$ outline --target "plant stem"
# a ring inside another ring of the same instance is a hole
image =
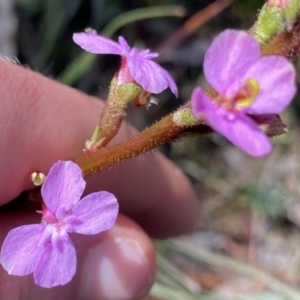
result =
[[[108,168],[121,162],[152,150],[162,145],[167,142],[180,138],[188,128],[188,127],[174,125],[172,119],[173,115],[171,114],[142,132],[132,137],[113,146],[91,151],[87,151],[75,159],[75,162],[82,168],[84,176],[88,176]],[[202,124],[199,129],[203,135],[212,131],[207,125]]]
[[[285,31],[279,34],[272,39],[262,50],[262,54],[265,55],[279,55],[287,57],[289,59],[293,59],[299,55],[300,53],[300,24],[296,24],[292,30],[290,31]]]
[[[172,142],[187,136],[204,135],[213,132],[211,128],[203,123],[200,123],[195,126],[178,126],[173,123],[173,113],[165,117],[160,121],[143,131],[130,138],[115,145],[97,150],[92,150],[84,152],[74,160],[82,169],[84,176],[90,176],[98,172],[132,158],[150,151],[168,142]],[[261,130],[269,136],[275,136],[286,132],[285,126],[277,115],[266,115],[262,116],[255,116],[254,120],[257,122]],[[187,104],[179,109],[188,108]]]
[[[108,168],[114,165],[152,150],[168,142],[176,141],[186,135],[203,135],[212,132],[209,127],[201,122],[197,125],[191,126],[179,126],[174,124],[173,119],[174,114],[180,110],[189,107],[189,102],[187,104],[137,135],[132,137],[113,146],[95,150],[87,151],[83,153],[74,160],[82,169],[85,176],[89,176]],[[299,41],[300,43],[300,26],[295,26],[292,32],[280,32],[262,51],[263,55],[270,55],[274,54],[286,56],[291,59],[300,53]],[[271,116],[252,116],[258,124],[261,130],[269,136],[273,136],[288,132],[277,115]],[[209,88],[206,93],[211,98],[215,97],[216,93],[212,88]]]

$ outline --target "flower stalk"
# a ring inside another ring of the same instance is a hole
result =
[[[114,137],[118,132],[122,122],[127,113],[127,104],[137,96],[141,90],[140,86],[134,83],[129,83],[118,85],[117,86],[115,76],[112,81],[110,90],[109,95],[104,108],[101,113],[99,126],[96,127],[92,136],[89,140],[86,141],[85,146],[87,150],[94,150],[106,146]]]
[[[108,168],[119,163],[150,151],[168,142],[177,140],[189,131],[190,126],[185,126],[175,125],[173,121],[173,114],[170,114],[152,126],[138,134],[130,138],[115,145],[92,151],[88,151],[84,152],[73,161],[80,166],[83,172],[84,176],[89,176]],[[203,135],[211,132],[211,129],[202,123],[197,130],[199,130],[199,134]],[[190,131],[194,133],[194,129]]]
[[[155,124],[138,134],[130,138],[112,146],[92,151],[84,152],[73,160],[74,162],[79,165],[82,170],[85,177],[87,177],[109,168],[120,163],[155,149],[168,142],[175,142],[187,136],[201,136],[214,132],[211,128],[202,122],[198,122],[198,124],[193,126],[181,125],[176,125],[173,120],[175,112],[165,117]],[[263,115],[252,117],[258,126],[267,136],[271,137],[282,134],[287,132],[285,125],[282,122],[278,115]],[[188,104],[180,109],[185,110]]]
[[[90,176],[119,163],[135,157],[157,148],[165,143],[177,140],[187,135],[202,135],[214,132],[211,128],[200,121],[197,125],[189,126],[176,125],[174,122],[174,117],[179,111],[191,107],[188,103],[142,132],[126,140],[112,146],[92,151],[84,152],[73,160],[82,168],[84,176]],[[262,48],[262,55],[265,56],[274,54],[284,56],[290,59],[294,58],[300,54],[300,27],[295,25],[291,31],[284,30],[276,35],[273,39]],[[259,128],[269,137],[280,135],[287,132],[285,125],[281,121],[278,115],[260,115],[251,118],[257,123]],[[211,88],[206,89],[206,95],[212,98],[216,96],[216,92]]]

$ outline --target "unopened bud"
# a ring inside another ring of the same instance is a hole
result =
[[[283,22],[282,24],[283,18],[282,9],[276,6],[269,7],[266,3],[262,8],[258,16],[258,18],[256,22],[250,31],[254,38],[262,45],[263,45],[268,42],[271,38],[283,28]]]
[[[268,42],[274,35],[278,33],[284,29],[291,30],[299,12],[300,4],[300,0],[268,0],[266,4],[262,8],[258,16],[257,21],[250,31],[254,38],[262,45]]]
[[[112,95],[110,95],[113,103],[115,104],[113,105],[123,109],[125,108],[127,103],[137,97],[137,96],[141,90],[141,88],[138,84],[130,82],[131,83],[124,83],[117,86],[115,88]]]
[[[295,20],[297,16],[299,9],[300,5],[299,0],[268,0],[268,2],[266,4],[266,8],[268,9],[276,7],[280,9],[282,12],[284,18],[287,23],[288,27],[292,25]]]
[[[191,126],[196,125],[200,122],[193,116],[191,109],[189,108],[187,108],[180,110],[173,114],[173,121],[175,125],[180,126]]]
[[[43,184],[46,177],[43,173],[39,172],[33,172],[30,177],[32,182],[35,186],[41,186]]]

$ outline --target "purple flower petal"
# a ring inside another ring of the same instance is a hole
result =
[[[42,254],[44,249],[43,246],[39,247],[39,242],[41,238],[42,233],[45,227],[44,224],[37,224],[33,225],[25,225],[11,230],[8,234],[3,243],[1,251],[1,263],[4,268],[9,274],[23,276],[33,272],[37,262],[37,259],[41,253]]]
[[[110,54],[121,55],[123,50],[121,45],[112,40],[96,34],[94,30],[90,33],[77,33],[73,34],[73,41],[86,51],[97,54]]]
[[[2,246],[0,257],[0,262],[9,274],[22,276],[33,273],[36,284],[48,288],[59,285],[63,285],[71,281],[76,271],[76,255],[74,246],[68,234],[70,232],[74,232],[86,234],[94,234],[108,229],[112,227],[116,220],[118,209],[118,204],[116,198],[111,194],[107,192],[100,192],[89,195],[84,198],[78,203],[81,195],[85,187],[85,182],[82,177],[82,172],[78,165],[70,161],[57,161],[50,170],[42,188],[42,194],[46,207],[43,208],[43,216],[42,223],[37,225],[28,225],[19,227],[10,231],[7,236]],[[55,216],[51,214],[55,212]]]
[[[117,200],[114,195],[108,192],[99,192],[90,194],[82,199],[63,220],[67,223],[72,226],[72,232],[84,234],[96,234],[103,231],[110,229],[114,224],[116,220],[118,212],[118,204]]]
[[[92,30],[88,33],[77,33],[73,35],[73,41],[87,51],[98,54],[116,54],[122,56],[122,60],[126,59],[128,68],[129,68],[131,74],[130,78],[132,78],[147,91],[151,93],[159,93],[169,87],[173,93],[177,96],[178,92],[177,87],[174,81],[167,71],[151,60],[159,55],[156,53],[151,53],[149,49],[147,49],[140,51],[135,47],[131,48],[130,47],[125,39],[121,35],[119,38],[119,43],[98,35],[95,30]]]
[[[207,51],[204,60],[204,73],[209,84],[222,95],[226,92],[227,96],[232,96],[241,86],[243,77],[246,72],[260,57],[260,50],[258,42],[247,33],[248,32],[233,30],[226,30],[216,37]]]
[[[76,269],[76,255],[74,246],[69,236],[65,235],[63,239],[60,238],[50,242],[45,248],[44,251],[37,262],[35,267],[34,274],[35,283],[43,287],[47,287],[48,288],[59,285],[63,285],[69,282],[73,277],[75,273]]]
[[[266,56],[268,57],[263,57],[248,70],[244,76],[244,80],[251,78],[255,79],[259,84],[260,92],[253,103],[246,111],[251,114],[269,114],[282,112],[291,102],[296,92],[296,72],[292,65],[286,58],[278,56]]]
[[[165,70],[156,63],[148,59],[143,58],[138,56],[127,56],[127,64],[130,70],[131,75],[136,82],[143,87],[143,89],[151,93],[159,93],[168,88],[168,86],[176,97],[178,93],[177,87],[174,81],[167,71]]]
[[[151,59],[155,58],[159,56],[159,53],[154,52],[150,52],[150,50],[148,49],[144,49],[140,51],[139,52],[139,56],[144,58],[145,59]]]
[[[296,91],[295,82],[296,75],[293,67],[287,59],[278,56],[260,57],[260,50],[258,42],[245,32],[231,30],[227,30],[216,38],[208,50],[204,60],[204,72],[208,81],[219,94],[214,103],[198,88],[194,90],[192,97],[192,109],[195,117],[203,120],[215,130],[223,135],[233,143],[247,153],[253,156],[261,156],[270,152],[271,148],[271,144],[266,135],[260,131],[257,125],[247,114],[258,115],[279,113],[290,103]],[[254,99],[253,103],[250,102]]]
[[[231,113],[227,110],[214,104],[204,93],[200,88],[195,88],[192,95],[192,105],[193,113],[196,118],[202,118],[216,131],[224,136],[235,145],[245,152],[255,157],[266,155],[271,151],[272,146],[266,135],[260,131],[256,124],[248,117],[242,113]]]
[[[208,98],[203,91],[201,87],[195,87],[193,91],[191,96],[191,100],[192,112],[195,118],[204,121],[205,115],[204,113],[206,109],[213,109],[213,105],[209,99],[209,101],[205,98]]]
[[[65,213],[73,208],[80,199],[86,184],[82,176],[82,171],[79,166],[74,163],[70,161],[59,161],[53,165],[50,170],[42,187],[41,192],[44,201],[49,210],[55,214],[60,219]]]
[[[129,54],[129,53],[131,49],[131,48],[124,37],[120,36],[119,35],[118,42],[119,40],[119,45],[121,48],[121,53],[118,55],[125,55]]]

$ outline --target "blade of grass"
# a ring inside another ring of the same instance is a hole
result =
[[[38,70],[43,67],[53,48],[57,39],[63,20],[64,12],[63,5],[63,1],[45,1],[44,6],[45,4],[44,10],[45,16],[44,14],[40,37],[41,41],[40,43],[41,47],[40,52],[39,50],[35,62],[35,66]],[[55,15],[55,23],[53,21]]]
[[[156,282],[151,289],[149,293],[151,296],[166,300],[224,300],[224,297],[217,296],[211,295],[203,295],[199,294],[192,296],[184,293],[176,289],[170,288],[161,284]],[[271,293],[264,293],[262,294],[255,294],[239,296],[234,296],[230,298],[226,297],[227,300],[286,300],[286,298],[277,294]],[[294,298],[294,300],[298,300],[298,298]]]
[[[128,24],[136,21],[141,20],[152,18],[167,17],[183,17],[185,13],[184,7],[176,5],[172,5],[168,6],[162,6],[142,8],[137,9],[126,12],[121,14],[112,20],[103,30],[100,34],[108,37],[112,37],[115,32],[120,28]],[[58,77],[59,81],[65,84],[71,85],[79,79],[91,66],[94,62],[98,56],[85,52],[81,52],[65,69]]]
[[[156,51],[160,53],[162,52],[164,56],[168,54],[168,50],[172,49],[195,32],[197,30],[204,24],[220,13],[234,2],[234,0],[216,0],[216,1],[208,5],[204,8],[197,12],[188,19],[180,28],[176,30],[166,39],[162,43],[158,45]]]
[[[195,293],[195,289],[197,293],[198,292],[202,289],[201,288],[198,283],[197,283],[191,278],[182,272],[168,261],[167,259],[157,252],[156,255],[157,260],[157,264],[159,271],[173,281],[175,285],[182,288],[191,295]]]
[[[110,22],[107,25],[102,31],[101,34],[108,37],[112,37],[114,33],[116,33],[119,29],[128,24],[136,21],[153,18],[166,17],[184,17],[186,14],[185,8],[183,6],[175,5],[168,5],[166,6],[157,6],[142,8],[135,9],[121,14]]]
[[[59,34],[67,25],[70,20],[77,11],[82,0],[73,0],[71,4],[72,4],[72,9],[69,8],[71,2],[65,1],[47,1],[43,4],[45,5],[44,12],[45,14],[41,28],[41,35],[40,33],[41,43],[40,41],[41,48],[38,52],[38,55],[35,61],[35,68],[39,69],[43,68],[47,61],[50,55],[53,50],[55,45],[58,41]]]
[[[158,283],[155,283],[152,287],[149,293],[151,296],[161,298],[167,300],[203,300],[208,298],[204,298],[200,295],[198,295],[192,296],[186,292],[183,292],[179,290],[162,285]]]
[[[239,298],[242,300],[285,300],[286,298],[284,296],[272,293],[266,293],[264,294],[260,294],[246,295],[242,297]]]
[[[170,240],[161,244],[160,247],[164,247],[167,249],[172,250],[183,255],[192,259],[199,262],[205,263],[243,275],[248,277],[265,285],[270,289],[282,295],[288,299],[293,300],[300,299],[300,291],[298,291],[259,269],[240,261],[231,258],[224,255],[213,253],[209,251],[202,248],[198,248],[196,249],[177,240]]]

